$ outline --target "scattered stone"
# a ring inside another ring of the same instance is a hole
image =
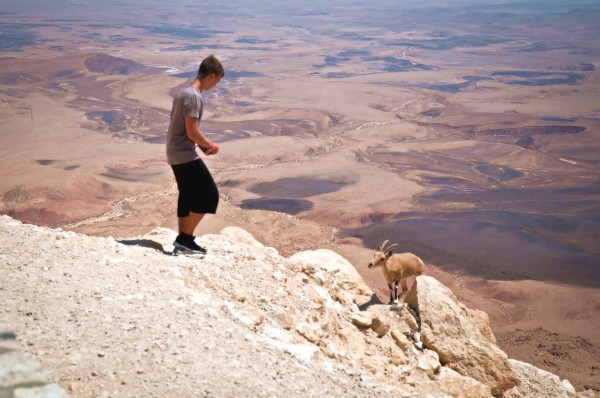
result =
[[[371,315],[365,312],[362,312],[358,313],[354,313],[351,315],[351,319],[352,323],[358,326],[365,327],[369,327],[373,324],[373,319]]]
[[[426,372],[433,378],[434,374],[437,374],[441,366],[438,355],[434,351],[428,350],[424,350],[424,354],[419,358],[417,364],[417,368],[422,370]]]
[[[244,303],[246,300],[247,296],[243,294],[237,293],[235,293],[234,296],[234,300],[238,301],[239,302]]]
[[[381,337],[385,335],[390,329],[391,325],[388,318],[378,316],[372,319],[371,329],[376,333],[378,337]]]
[[[291,330],[294,326],[294,318],[288,313],[282,312],[278,312],[274,317],[283,328],[287,330]]]

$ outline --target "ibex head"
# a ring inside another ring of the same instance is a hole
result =
[[[393,254],[393,248],[399,245],[395,243],[386,248],[385,246],[390,240],[386,240],[377,246],[377,250],[374,254],[373,260],[368,264],[368,268],[378,267],[379,266],[383,266],[388,258]]]

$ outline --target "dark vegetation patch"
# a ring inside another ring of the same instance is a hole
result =
[[[81,23],[86,21],[84,19],[76,18],[50,18],[48,19],[44,19],[44,22],[50,22],[55,23],[53,22],[66,23]]]
[[[0,52],[9,51],[21,51],[24,47],[36,44],[41,36],[37,33],[30,30],[44,25],[41,24],[27,24],[5,23],[0,23]]]
[[[254,105],[255,104],[249,101],[237,100],[233,100],[232,102],[233,106],[240,107],[246,107]]]
[[[476,87],[476,83],[482,81],[491,80],[493,79],[479,76],[464,76],[465,81],[456,83],[438,82],[412,83],[404,83],[401,85],[409,87],[415,87],[422,88],[430,90],[443,92],[448,93],[456,93],[466,91]]]
[[[99,109],[86,112],[86,115],[89,122],[81,125],[81,127],[91,131],[110,134],[112,138],[133,141],[142,141],[152,143],[164,143],[168,120],[168,114],[162,109],[143,107],[122,107],[115,109]],[[89,109],[85,98],[78,98],[72,102],[72,106],[77,109]],[[97,100],[89,106],[99,108],[100,104]],[[116,105],[111,101],[107,101],[106,105]],[[98,93],[103,89],[99,86]]]
[[[212,38],[214,34],[225,33],[233,33],[226,31],[221,31],[197,25],[191,26],[166,26],[144,25],[131,25],[135,28],[142,29],[151,36],[161,35],[173,38],[183,39],[191,41],[196,41],[200,39],[205,39]]]
[[[493,129],[478,131],[469,131],[468,134],[470,138],[483,137],[515,137],[541,135],[568,135],[577,134],[583,132],[587,128],[580,126],[526,126],[520,127],[498,129]]]
[[[367,56],[370,54],[370,50],[354,49],[347,49],[340,51],[338,54],[339,57],[348,58],[346,57],[359,56]]]
[[[223,187],[235,187],[240,185],[240,181],[239,181],[228,179],[229,180],[222,181],[217,183],[218,186]]]
[[[377,38],[369,35],[365,35],[361,33],[355,32],[346,32],[338,33],[340,32],[335,32],[332,34],[339,38],[343,39],[361,42],[371,42],[375,40],[377,40]]]
[[[258,38],[241,38],[236,40],[237,43],[248,44],[270,44],[277,43],[277,40],[271,39],[266,40]]]
[[[149,135],[144,135],[142,139],[145,142],[155,144],[164,144],[166,141],[166,134],[158,134],[160,135],[155,135],[147,136]]]
[[[96,41],[109,41],[122,43],[129,42],[140,42],[141,39],[124,36],[120,34],[113,34],[107,35],[97,32],[89,32],[82,35],[83,37],[95,40]]]
[[[258,199],[247,199],[242,201],[240,205],[241,209],[252,209],[273,211],[295,215],[303,211],[309,210],[313,207],[313,203],[311,201],[303,199],[275,198],[260,198]]]
[[[54,78],[63,79],[76,79],[84,76],[85,75],[76,70],[70,69],[65,69],[67,70],[60,71],[54,74],[53,76]]]
[[[203,51],[208,50],[227,49],[231,48],[227,46],[223,46],[219,44],[192,44],[194,45],[176,46],[172,46],[164,48],[160,50],[165,52],[170,51],[174,52],[187,51]],[[160,43],[163,44],[173,44],[169,42],[170,43]]]
[[[578,70],[585,71],[595,71],[596,69],[595,65],[588,63],[581,63],[579,66]]]
[[[158,172],[149,172],[145,170],[131,170],[113,167],[106,167],[104,172],[99,174],[110,179],[122,181],[134,182],[145,181],[150,181],[161,173]]]
[[[46,166],[49,165],[55,164],[59,162],[58,160],[46,159],[39,159],[35,161],[40,165]]]
[[[441,115],[443,111],[443,108],[433,108],[428,110],[420,113],[421,116],[436,117]]]
[[[465,272],[471,275],[487,279],[510,280],[534,279],[543,281],[549,280],[596,288],[600,286],[600,267],[597,262],[597,249],[585,245],[573,238],[579,234],[598,234],[597,214],[583,214],[573,216],[538,214],[516,211],[477,211],[402,213],[376,223],[370,223],[360,227],[343,230],[340,235],[361,238],[365,247],[375,248],[377,244],[385,240],[399,243],[398,252],[410,251],[418,255],[428,263],[432,263],[454,272]],[[589,221],[590,217],[596,217],[596,225]],[[565,240],[565,235],[569,235],[573,239]]]
[[[515,145],[519,146],[525,149],[534,149],[534,142],[535,142],[534,138],[528,135],[526,135],[519,138],[515,141]]]
[[[501,187],[497,189],[485,189],[481,187],[477,189],[468,189],[472,186],[460,184],[460,180],[455,180],[454,185],[438,189],[434,192],[418,198],[419,203],[426,206],[448,203],[462,203],[475,205],[479,210],[494,211],[501,208],[510,211],[534,214],[563,214],[567,208],[570,214],[581,214],[597,208],[598,203],[594,201],[600,194],[600,189],[597,182],[586,188],[572,188],[554,189]],[[599,224],[592,229],[600,233],[600,214],[588,215],[588,221]]]
[[[354,76],[355,75],[351,73],[341,72],[330,72],[326,74],[325,73],[325,77],[330,79],[334,79],[347,78]]]
[[[110,131],[116,132],[125,129],[128,123],[137,110],[133,108],[128,109],[114,110],[97,110],[86,112],[86,116],[87,116],[89,120],[94,121],[100,122],[108,127]]]
[[[390,213],[380,212],[370,212],[365,214],[360,217],[360,221],[361,225],[363,225],[377,223],[381,222],[390,217],[394,215]]]
[[[448,93],[456,93],[464,91],[469,88],[474,87],[474,83],[467,81],[468,82],[454,83],[423,83],[412,85],[418,87],[430,90],[443,92]]]
[[[554,122],[573,122],[577,121],[577,118],[569,118],[550,116],[540,116],[539,119],[543,121]]]
[[[492,78],[483,76],[466,75],[462,77],[464,79],[471,82],[478,82],[494,80]]]
[[[351,57],[347,56],[337,56],[325,55],[323,63],[314,65],[315,68],[321,68],[333,66],[338,66],[343,63],[351,61]]]
[[[388,42],[391,45],[397,46],[414,47],[429,50],[450,50],[459,47],[485,47],[490,45],[504,43],[512,40],[498,37],[480,35],[474,36],[465,36],[454,36],[442,38],[407,40],[401,40]]]
[[[522,177],[525,174],[521,171],[517,170],[507,167],[500,166],[493,164],[480,162],[475,165],[475,170],[482,174],[486,175],[491,182],[498,181],[505,182]]]
[[[346,184],[329,180],[301,178],[282,178],[274,181],[259,183],[252,186],[248,191],[265,196],[285,198],[303,198],[337,191],[344,187]]]
[[[382,72],[401,72],[423,70],[432,70],[433,67],[423,64],[414,62],[406,59],[398,58],[391,56],[373,57],[369,56],[369,52],[364,50],[343,50],[335,56],[331,55],[325,55],[323,63],[314,65],[314,67],[319,69],[327,67],[338,66],[352,62],[367,63],[375,62],[372,69]],[[331,72],[326,77],[348,77],[352,75],[344,73],[344,76],[337,76],[333,74],[337,72]],[[361,55],[358,59],[352,58],[357,55]]]
[[[550,72],[528,71],[497,71],[490,74],[494,76],[500,77],[502,83],[511,85],[534,86],[541,86],[565,84],[568,85],[578,85],[586,76],[580,73],[566,72]]]
[[[5,85],[16,85],[22,82],[20,76],[20,74],[16,73],[12,73],[8,72],[10,73],[0,73],[0,84]]]
[[[427,65],[414,62],[407,59],[403,59],[390,56],[386,56],[384,57],[375,57],[373,60],[384,64],[383,71],[388,72],[399,72],[419,70],[431,70],[434,68]],[[368,58],[363,58],[363,61],[367,61],[371,59]]]
[[[555,50],[568,49],[569,47],[562,45],[554,45],[542,42],[533,42],[535,43],[530,43],[524,46],[516,46],[508,47],[507,50],[518,52],[522,52],[533,53],[551,51]]]

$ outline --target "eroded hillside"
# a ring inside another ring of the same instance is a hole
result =
[[[272,248],[264,246],[242,229],[229,227],[218,234],[198,238],[211,251],[203,258],[171,255],[174,231],[162,228],[136,239],[97,238],[66,231],[23,224],[6,216],[0,216],[1,273],[0,290],[0,317],[13,325],[22,347],[42,362],[51,379],[75,397],[162,397],[305,396],[373,397],[378,396],[488,397],[502,394],[506,397],[544,396],[569,397],[577,395],[569,382],[524,363],[511,360],[496,345],[485,313],[469,309],[459,302],[452,292],[432,277],[421,276],[402,309],[373,303],[373,294],[349,262],[330,250],[307,251],[285,258]]]

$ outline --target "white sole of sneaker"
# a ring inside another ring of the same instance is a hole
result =
[[[176,255],[183,255],[201,257],[203,257],[207,254],[205,253],[192,251],[190,250],[181,250],[176,248],[176,249],[173,250],[173,254]]]
[[[177,254],[194,255],[199,255],[204,256],[207,252],[203,252],[191,250],[184,246],[180,245],[175,242],[174,244],[174,248],[173,253],[177,255]]]

